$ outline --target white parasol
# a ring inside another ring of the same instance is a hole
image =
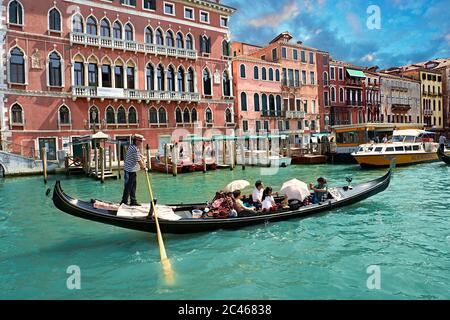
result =
[[[246,188],[246,187],[250,186],[250,183],[248,181],[244,180],[237,180],[230,183],[225,187],[224,191],[227,192],[233,192],[237,190],[241,190]]]
[[[289,200],[298,200],[302,201],[306,199],[311,194],[309,190],[309,188],[307,184],[299,180],[295,179],[285,182],[280,191],[280,193],[284,194],[287,196]]]

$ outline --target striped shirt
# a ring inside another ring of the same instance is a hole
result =
[[[138,172],[140,169],[139,161],[141,161],[142,157],[139,150],[136,146],[136,145],[133,144],[129,146],[126,156],[124,164],[124,170],[128,172]]]

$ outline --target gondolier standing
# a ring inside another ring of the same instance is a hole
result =
[[[143,136],[138,134],[132,135],[132,143],[129,147],[126,156],[124,164],[124,176],[125,182],[123,195],[121,203],[128,205],[128,199],[131,199],[130,206],[140,206],[136,198],[137,173],[140,169],[147,170],[143,160],[143,156],[141,155],[140,150],[142,143],[145,140]]]
[[[439,139],[439,146],[442,152],[445,152],[446,138],[442,133]]]

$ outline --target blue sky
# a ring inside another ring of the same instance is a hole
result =
[[[435,58],[450,57],[450,0],[376,0],[370,1],[358,0],[221,0],[224,4],[232,6],[238,9],[231,21],[232,40],[262,45],[267,43],[282,31],[290,31],[296,40],[301,40],[306,45],[330,52],[334,58],[365,66],[377,65],[382,68],[407,64]],[[367,12],[369,5],[376,5],[380,9],[381,29],[369,29],[366,22],[370,16]]]

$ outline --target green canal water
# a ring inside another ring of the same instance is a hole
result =
[[[97,198],[116,201],[120,199],[123,181],[109,181],[103,185],[89,179],[77,177],[51,176],[48,188],[44,185],[41,177],[34,177],[0,180],[0,299],[281,299],[450,299],[450,168],[438,163],[396,169],[391,186],[385,192],[362,202],[321,216],[257,226],[235,231],[220,231],[212,233],[192,235],[164,235],[166,248],[176,275],[174,286],[167,286],[162,275],[157,243],[154,235],[121,229],[78,219],[59,212],[44,192],[60,177],[65,192],[83,199]],[[154,191],[160,203],[204,201],[230,181],[243,178],[253,181],[260,177],[260,169],[247,167],[247,170],[225,171],[180,175],[176,178],[153,173]],[[356,166],[293,166],[282,170],[275,175],[262,177],[265,183],[277,189],[285,181],[295,177],[308,182],[321,175],[327,177],[330,185],[345,185],[345,178],[351,175],[356,183],[383,175],[385,170],[362,171]],[[68,277],[67,268],[74,265],[81,269],[81,290],[68,290],[66,283]],[[380,271],[381,289],[368,289],[369,266],[378,266]],[[147,199],[145,180],[141,173],[138,183],[138,195],[141,202]]]

